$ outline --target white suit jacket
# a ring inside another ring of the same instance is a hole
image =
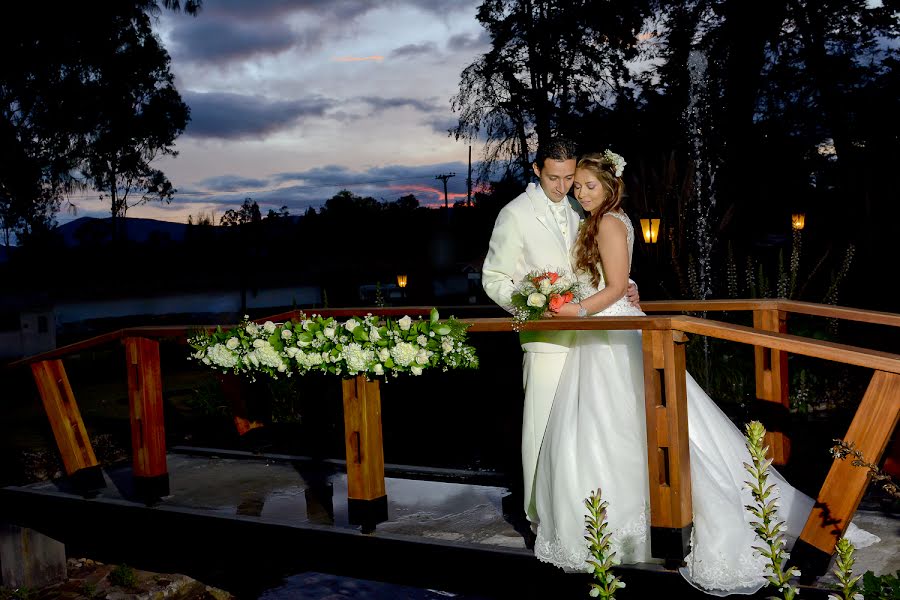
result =
[[[567,245],[551,211],[548,199],[538,184],[529,183],[525,191],[501,209],[494,226],[482,272],[482,283],[486,293],[496,303],[511,312],[511,296],[517,284],[532,270],[544,268],[566,269],[572,275],[571,246],[577,237],[578,227],[582,214],[581,206],[568,195],[564,201],[569,207],[567,214],[571,243]],[[524,350],[532,352],[566,352],[574,339],[574,331],[526,331],[519,334]]]

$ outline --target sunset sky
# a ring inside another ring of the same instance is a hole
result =
[[[446,135],[455,122],[449,99],[457,92],[461,70],[489,48],[489,39],[474,17],[478,2],[465,0],[208,0],[197,17],[162,11],[155,27],[171,56],[178,89],[191,110],[191,123],[177,142],[178,157],[157,161],[179,191],[170,205],[155,202],[128,210],[128,216],[186,222],[188,216],[214,211],[216,219],[249,196],[258,202],[263,212],[286,205],[292,214],[302,214],[308,206],[317,206],[342,189],[390,201],[412,192],[424,204],[443,204],[443,184],[434,176],[455,171],[448,183],[450,202],[466,196],[468,144]],[[109,217],[109,207],[88,192],[70,197],[78,209],[76,214],[60,213],[60,224],[81,216]],[[479,158],[481,147],[473,146],[473,162]]]

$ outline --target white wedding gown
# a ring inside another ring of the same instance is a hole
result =
[[[579,331],[566,360],[539,455],[535,484],[535,501],[539,521],[534,551],[539,559],[570,571],[589,572],[584,501],[594,489],[602,488],[602,498],[608,502],[607,517],[615,559],[620,564],[659,562],[651,557],[649,539],[649,496],[641,337],[640,331]],[[714,595],[751,594],[765,585],[765,558],[756,555],[751,547],[760,543],[749,523],[753,518],[743,506],[754,503],[744,481],[749,477],[742,464],[752,462],[742,433],[687,373],[687,393],[693,521],[690,552],[681,571],[690,584]],[[789,549],[800,533],[813,506],[813,499],[793,488],[777,472],[771,471],[770,481],[778,486],[780,498],[779,518],[786,521],[786,537]],[[596,316],[644,316],[623,298]],[[851,525],[847,535],[858,548],[878,542],[878,538]],[[635,233],[625,213],[611,213],[626,224],[630,257]]]

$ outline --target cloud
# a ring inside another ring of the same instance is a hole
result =
[[[435,43],[430,41],[420,43],[407,44],[394,49],[391,53],[391,57],[396,58],[412,58],[435,53],[437,51],[437,47]]]
[[[373,55],[371,56],[360,57],[356,56],[340,56],[332,58],[332,61],[337,62],[357,62],[374,61],[378,62],[382,61],[385,57],[378,55]]]
[[[432,129],[434,131],[441,134],[448,135],[451,130],[455,130],[459,122],[458,118],[448,115],[436,115],[425,120],[425,124],[429,125]]]
[[[268,185],[268,181],[264,179],[251,178],[234,175],[223,175],[201,181],[197,185],[211,190],[223,192],[235,192],[244,189],[251,188],[261,188]]]
[[[227,93],[209,93],[187,92],[182,95],[191,109],[191,120],[184,135],[195,137],[235,139],[246,138],[262,138],[276,131],[289,128],[299,120],[310,117],[321,117],[335,104],[332,100],[320,97],[312,97],[289,101],[271,101],[262,97]]]
[[[425,113],[431,113],[445,109],[439,105],[435,99],[428,98],[424,99],[401,97],[396,97],[388,98],[372,96],[367,96],[359,99],[371,107],[377,113],[391,109],[405,107],[410,107]]]
[[[263,28],[253,24],[218,18],[199,17],[191,22],[181,23],[172,30],[171,37],[174,54],[180,59],[204,63],[224,63],[244,60],[252,56],[277,54],[287,50],[295,45],[306,46],[317,44],[320,38],[315,35],[315,39],[296,34],[285,23],[269,23]]]
[[[487,49],[490,45],[490,38],[487,31],[483,30],[477,34],[471,34],[463,33],[454,35],[449,38],[447,42],[447,49],[453,51],[469,51]]]

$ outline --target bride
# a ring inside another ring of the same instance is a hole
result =
[[[539,455],[535,484],[536,511],[539,519],[534,550],[539,559],[570,571],[590,571],[588,545],[584,538],[585,498],[599,487],[608,505],[607,514],[612,548],[619,563],[658,562],[651,557],[649,539],[649,496],[641,337],[640,331],[578,331],[575,343],[568,353]],[[687,393],[693,521],[691,550],[680,573],[694,586],[714,595],[752,594],[765,585],[766,560],[751,549],[759,543],[750,523],[752,517],[743,506],[754,503],[744,483],[748,476],[742,465],[751,461],[741,432],[687,373]],[[625,299],[635,233],[629,219],[620,207],[624,184],[621,178],[624,159],[608,150],[602,154],[588,154],[579,160],[574,180],[574,195],[589,215],[581,227],[573,252],[573,265],[590,295],[580,303],[564,304],[555,314],[568,317],[645,315]],[[786,522],[785,535],[789,549],[798,537],[813,506],[813,499],[793,488],[777,472],[770,472],[770,481],[779,487],[779,517]],[[877,537],[851,526],[847,534],[858,548],[879,541]]]

